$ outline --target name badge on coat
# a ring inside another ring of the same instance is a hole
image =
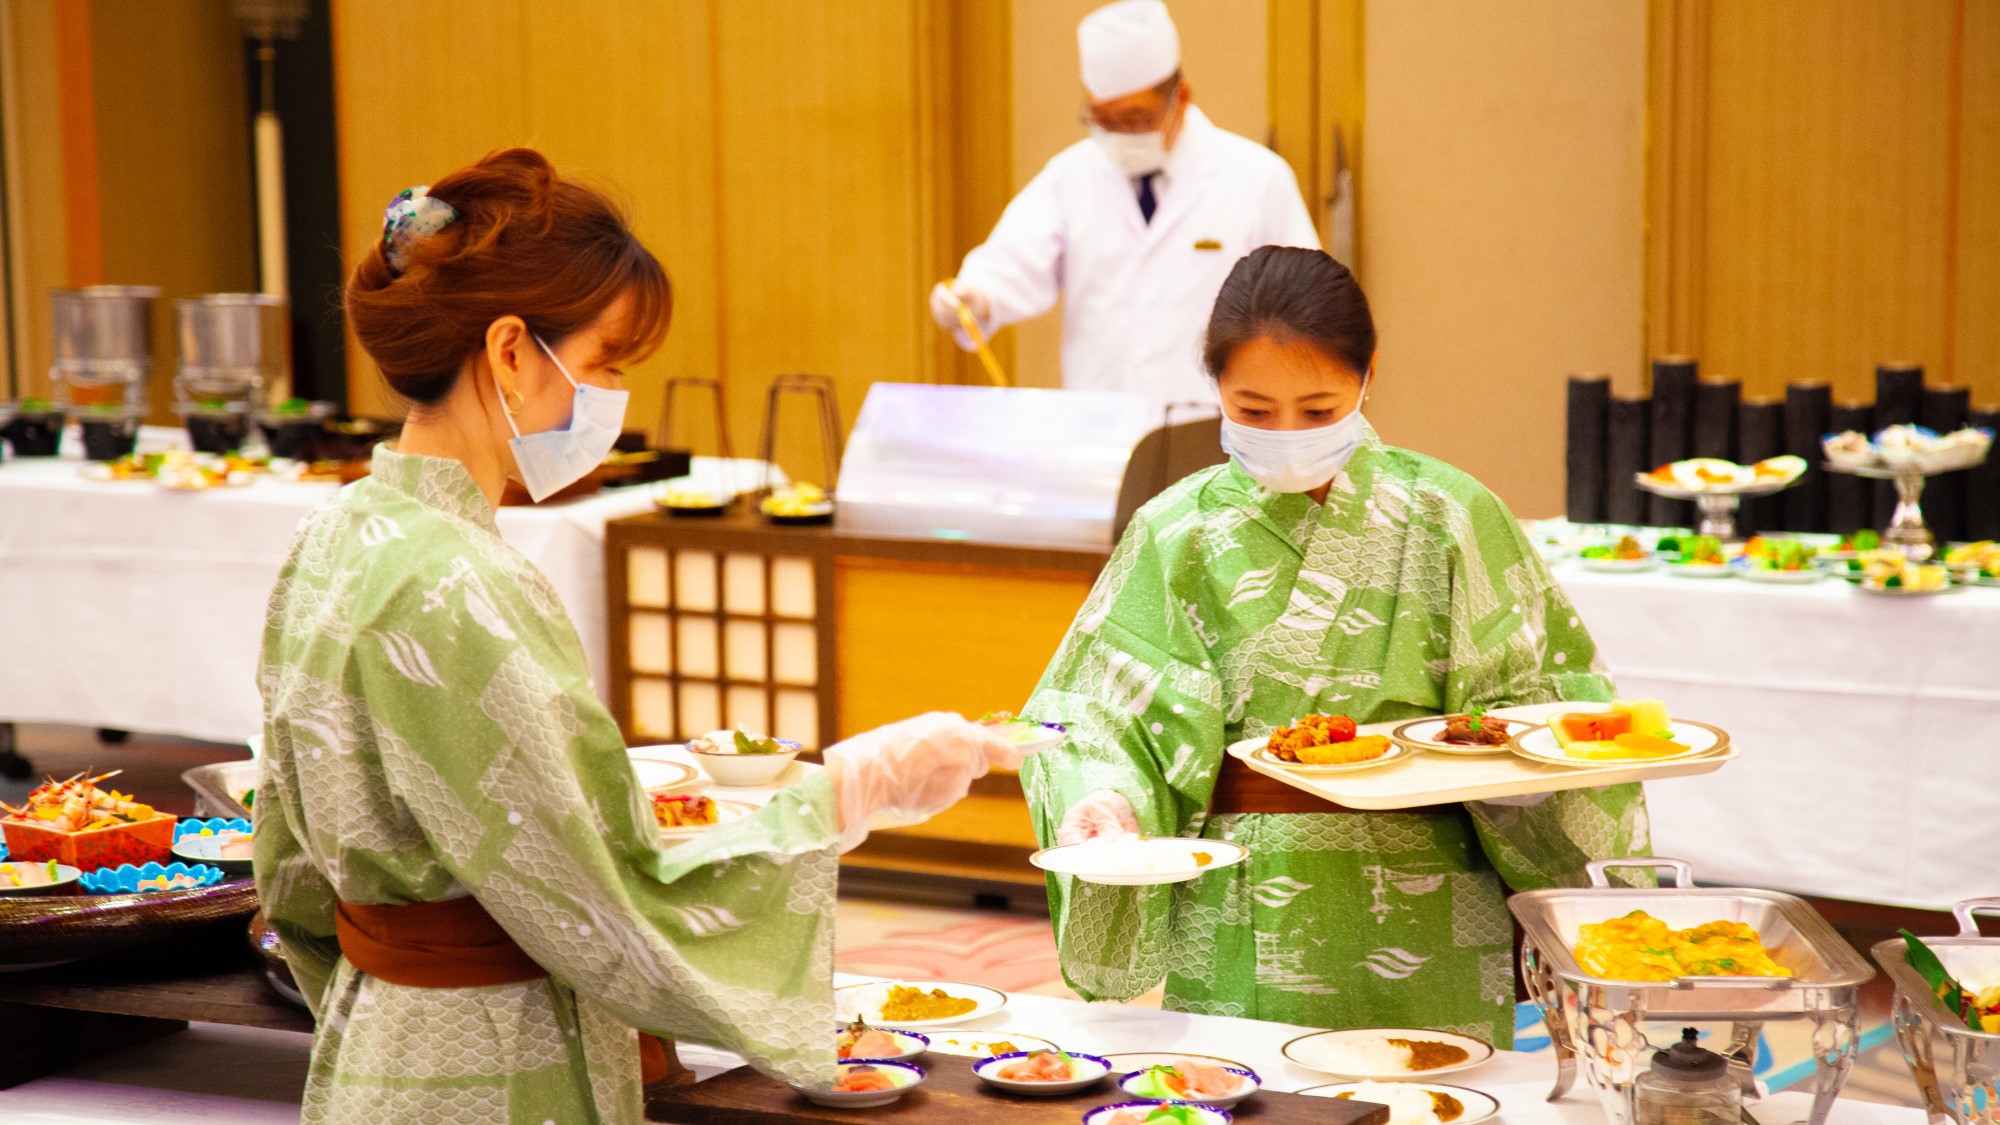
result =
[[[1217,239],[1197,239],[1193,245],[1195,251],[1213,251],[1218,252],[1223,249],[1223,243]]]

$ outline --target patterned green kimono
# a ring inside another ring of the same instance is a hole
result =
[[[789,1080],[830,1080],[832,931],[837,831],[831,788],[822,776],[779,795],[764,812],[663,848],[614,722],[591,689],[584,653],[552,587],[532,565],[498,537],[487,501],[461,464],[377,449],[371,474],[305,520],[269,604],[260,680],[267,715],[254,844],[259,894],[319,1023],[303,1108],[306,1123],[635,1122],[642,1120],[635,1029],[720,1045]],[[551,975],[547,980],[462,990],[401,987],[359,973],[338,954],[334,903],[387,904],[441,900],[469,894]]]
[[[1051,877],[1051,898],[1065,978],[1086,998],[1127,999],[1165,978],[1169,1008],[1325,1027],[1416,1026],[1449,1029],[1511,1044],[1514,994],[1510,920],[1502,890],[1581,884],[1588,859],[1645,852],[1649,830],[1639,786],[1561,792],[1534,804],[1471,804],[1436,813],[1207,814],[1223,748],[1314,712],[1349,714],[1359,722],[1387,721],[1470,708],[1612,697],[1588,634],[1504,504],[1467,475],[1419,454],[1383,445],[1372,429],[1323,504],[1262,488],[1232,462],[1188,477],[1142,509],[1127,531],[1024,713],[1071,726],[1066,749],[1030,759],[1022,774],[1041,842],[1051,844],[1066,809],[1095,790],[1112,788],[1131,800],[1143,832],[1233,839],[1251,849],[1247,862],[1174,887],[1122,889]]]

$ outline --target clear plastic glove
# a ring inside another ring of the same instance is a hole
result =
[[[1114,790],[1104,789],[1087,795],[1068,810],[1058,828],[1056,841],[1059,846],[1081,843],[1098,837],[1139,833],[1139,827],[1133,807],[1127,798]]]
[[[985,774],[992,765],[1018,764],[1022,753],[985,727],[950,713],[930,713],[862,733],[825,749],[824,760],[835,775],[843,852],[850,850],[866,838],[871,817],[884,816],[906,823],[916,823],[946,809],[965,796],[972,781]]]
[[[990,301],[982,291],[960,284],[950,285],[940,282],[931,290],[930,307],[934,320],[941,329],[952,332],[959,346],[965,350],[973,350],[975,344],[965,332],[958,315],[958,309],[961,302],[969,309],[982,332],[990,335],[992,330]]]

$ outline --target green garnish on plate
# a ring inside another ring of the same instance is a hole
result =
[[[774,738],[752,739],[741,731],[736,731],[733,736],[737,753],[744,755],[763,755],[781,753],[785,748]]]

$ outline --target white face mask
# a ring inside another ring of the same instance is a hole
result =
[[[1226,417],[1222,419],[1222,447],[1255,481],[1278,493],[1303,493],[1330,482],[1346,465],[1365,437],[1363,415],[1358,405],[1350,414],[1329,425],[1300,430],[1266,430],[1245,426]]]
[[[1091,136],[1116,166],[1128,176],[1142,176],[1160,171],[1166,163],[1167,150],[1164,132],[1128,133],[1111,132],[1094,124],[1090,126]]]
[[[574,379],[546,343],[536,336],[536,342],[574,388],[573,414],[566,428],[522,435],[509,413],[507,422],[516,435],[509,443],[520,477],[532,500],[539,502],[586,476],[612,450],[621,432],[630,393],[582,384]]]

